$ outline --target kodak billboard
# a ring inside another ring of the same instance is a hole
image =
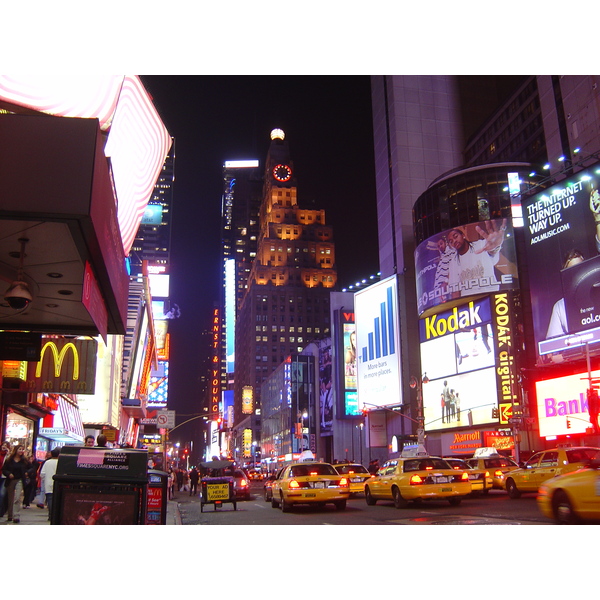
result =
[[[26,391],[33,393],[91,394],[95,394],[95,379],[97,355],[97,341],[89,339],[84,340],[68,338],[43,338],[39,362],[29,362],[27,372]]]

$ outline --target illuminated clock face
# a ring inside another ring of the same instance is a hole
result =
[[[290,180],[292,175],[292,171],[290,167],[282,164],[279,164],[274,167],[273,171],[273,175],[275,179],[282,182],[286,182]]]

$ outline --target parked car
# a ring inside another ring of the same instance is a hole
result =
[[[585,467],[569,473],[552,478],[544,482],[538,490],[537,503],[542,513],[546,516],[553,519],[560,524],[576,524],[586,522],[600,522],[600,452]]]
[[[519,498],[522,493],[537,493],[541,485],[546,481],[554,477],[575,471],[588,465],[600,452],[600,448],[583,446],[577,447],[564,446],[535,453],[525,464],[522,468],[511,471],[506,477],[506,490],[510,498],[515,499]]]

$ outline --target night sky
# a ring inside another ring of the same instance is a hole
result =
[[[172,351],[170,365],[169,409],[175,410],[177,425],[199,412],[198,380],[207,352],[200,339],[200,334],[209,324],[213,304],[219,301],[221,286],[220,216],[222,191],[222,166],[225,160],[256,158],[264,166],[272,129],[281,128],[285,132],[298,180],[298,201],[300,206],[326,209],[326,223],[333,227],[340,289],[377,272],[379,267],[377,235],[370,78],[360,76],[141,76],[166,127],[176,140],[175,179],[172,222],[171,301],[179,306],[181,316],[170,323]],[[196,438],[199,420],[173,431],[172,440],[184,443]]]

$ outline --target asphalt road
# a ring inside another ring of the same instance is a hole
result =
[[[270,503],[264,501],[262,493],[262,483],[253,482],[250,500],[238,500],[235,507],[229,502],[217,508],[207,503],[201,513],[199,497],[191,497],[185,491],[176,494],[182,525],[402,525],[548,525],[554,522],[543,516],[537,506],[535,494],[525,495],[516,500],[510,499],[506,493],[501,491],[492,491],[486,496],[464,499],[459,506],[451,506],[447,501],[435,502],[424,502],[419,505],[413,504],[404,509],[396,509],[392,502],[378,501],[375,506],[368,506],[362,494],[349,499],[346,510],[338,511],[332,504],[321,508],[306,506],[296,506],[288,513],[272,508]]]

